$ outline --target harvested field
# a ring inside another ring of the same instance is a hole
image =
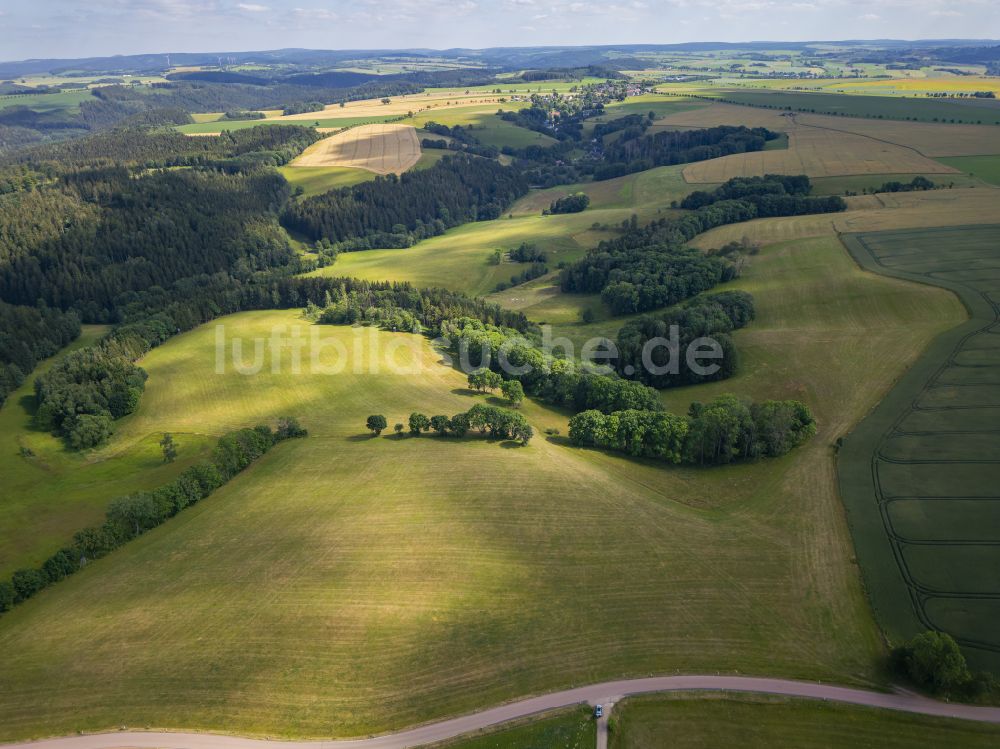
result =
[[[291,167],[343,167],[364,169],[378,174],[401,173],[414,166],[421,156],[420,146],[414,127],[398,124],[376,124],[356,127],[321,140],[309,147],[292,163]]]
[[[919,173],[955,173],[956,169],[932,160],[912,149],[857,134],[805,125],[794,121],[787,125],[789,148],[782,150],[770,150],[732,155],[692,164],[685,168],[684,177],[690,183],[719,183],[735,177],[763,175],[769,173],[806,174],[812,177],[824,177],[866,174]]]

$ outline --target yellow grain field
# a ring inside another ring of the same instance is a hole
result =
[[[910,174],[957,173],[954,168],[932,160],[912,149],[858,134],[809,126],[801,123],[792,123],[786,127],[789,137],[789,148],[782,150],[771,150],[732,155],[691,164],[683,172],[685,180],[690,183],[719,183],[735,177],[764,175],[768,173],[805,174],[811,177],[827,177],[872,174]]]
[[[390,97],[388,104],[379,99],[369,99],[329,105],[321,110],[274,118],[286,121],[306,120],[311,121],[318,119],[399,116],[431,110],[480,105],[488,105],[493,112],[505,97],[481,93],[467,93],[455,91],[402,95]]]
[[[382,175],[391,173],[400,174],[414,166],[420,158],[421,152],[415,129],[411,126],[395,124],[372,124],[352,128],[323,139],[310,146],[292,163],[291,167],[343,167],[364,169]]]

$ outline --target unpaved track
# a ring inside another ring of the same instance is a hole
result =
[[[943,717],[956,718],[1000,724],[1000,708],[944,703],[907,693],[888,694],[816,683],[776,679],[730,676],[707,676],[689,675],[614,681],[562,691],[507,704],[480,712],[396,733],[366,739],[309,741],[262,740],[212,734],[126,731],[59,738],[13,744],[0,744],[0,749],[27,747],[34,749],[402,749],[441,741],[541,712],[581,704],[611,704],[626,696],[657,692],[707,690],[760,693],[815,699]]]

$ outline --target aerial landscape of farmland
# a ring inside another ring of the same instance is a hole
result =
[[[914,28],[863,42],[886,19],[829,22],[846,41],[815,41],[805,25],[784,41],[748,42],[743,28],[694,26],[680,38],[640,5],[614,13],[622,33],[602,42],[578,26],[498,47],[511,22],[498,3],[420,10],[398,2],[382,16],[387,43],[370,36],[361,12],[243,4],[141,3],[99,3],[72,16],[92,36],[76,40],[46,7],[0,10],[11,41],[0,70],[0,749],[268,749],[264,746],[565,748],[998,746],[1000,728],[1000,42],[978,38],[997,12],[970,2],[963,14],[938,16],[950,37],[931,40]],[[528,1],[514,5],[540,25],[552,8]],[[701,25],[691,8],[669,11]]]

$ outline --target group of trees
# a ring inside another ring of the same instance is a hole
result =
[[[893,649],[890,655],[890,667],[892,671],[927,692],[949,698],[976,700],[996,693],[1000,686],[991,674],[984,672],[972,673],[956,641],[947,633],[935,631],[926,631],[915,636],[909,641]]]
[[[621,376],[638,380],[658,389],[726,379],[734,374],[739,366],[738,352],[728,332],[747,326],[755,316],[753,297],[744,291],[729,291],[697,298],[673,309],[628,321],[617,333],[618,358],[614,365]],[[711,373],[701,373],[688,366],[687,351],[699,338],[710,338],[719,346],[719,356],[700,363],[703,368],[713,364],[717,369]]]
[[[547,260],[547,254],[534,243],[523,242],[515,248],[508,251],[508,258],[513,262],[524,263],[545,263]]]
[[[411,436],[418,436],[429,431],[433,431],[440,436],[465,437],[472,428],[483,434],[487,434],[494,439],[516,439],[523,445],[528,444],[534,434],[533,429],[521,413],[482,404],[477,404],[468,411],[456,414],[451,417],[436,415],[430,417],[418,412],[410,413],[406,427],[402,423],[397,423],[393,429],[400,437],[407,426]],[[383,414],[374,414],[367,417],[366,426],[377,437],[389,425]]]
[[[593,172],[595,180],[604,180],[660,166],[706,160],[732,154],[763,150],[767,141],[777,138],[778,134],[763,128],[749,128],[742,126],[719,126],[695,130],[665,131],[628,138],[629,132],[604,148],[602,162]]]
[[[806,405],[796,401],[769,401],[750,403],[731,395],[723,395],[706,404],[693,403],[686,418],[667,413],[632,409],[605,414],[595,410],[583,411],[570,419],[569,436],[574,444],[599,447],[675,463],[714,465],[783,455],[815,434],[815,422]]]
[[[408,246],[417,240],[442,233],[448,228],[471,221],[495,219],[515,200],[527,193],[528,185],[518,170],[506,167],[493,160],[459,154],[445,157],[430,169],[385,176],[372,181],[332,191],[290,204],[283,215],[283,224],[313,240],[326,239],[342,250],[367,249],[373,246],[390,247]]]
[[[110,336],[99,345],[82,348],[63,357],[47,372],[35,380],[36,409],[35,422],[38,427],[65,437],[71,447],[78,450],[94,447],[106,441],[112,433],[112,421],[134,412],[139,405],[147,374],[133,362],[144,351],[131,349],[122,337]]]
[[[918,175],[906,184],[898,181],[889,181],[882,184],[875,192],[889,193],[918,191],[923,191],[935,189],[935,183],[928,178]]]
[[[660,410],[662,406],[656,391],[641,383],[591,371],[586,366],[567,359],[560,359],[544,352],[521,333],[466,317],[444,322],[441,326],[441,333],[463,366],[473,367],[477,371],[488,369],[505,380],[518,380],[523,392],[546,402],[578,412],[595,408],[605,413],[627,409]]]
[[[81,328],[78,316],[73,312],[65,312],[47,307],[16,306],[0,302],[0,406],[12,390],[20,386],[39,361],[52,355],[79,336]]]
[[[220,438],[210,460],[199,463],[183,471],[176,480],[158,488],[114,499],[108,506],[105,522],[100,526],[86,528],[76,533],[71,544],[57,552],[36,569],[22,569],[15,572],[10,581],[0,581],[0,613],[31,597],[44,588],[76,572],[90,561],[102,557],[132,539],[161,524],[182,510],[206,497],[264,454],[276,443],[289,438],[305,436],[306,432],[293,417],[279,420],[276,430],[265,424],[230,433]]]
[[[711,192],[695,191],[684,198],[679,204],[682,209],[697,210],[725,201],[740,201],[754,206],[756,217],[786,216],[844,211],[847,203],[838,195],[810,197],[811,183],[807,175],[782,175],[768,174],[761,177],[740,177],[731,179]]]
[[[520,381],[515,379],[505,379],[498,373],[486,368],[481,368],[469,374],[467,378],[469,387],[481,392],[493,392],[499,388],[504,398],[515,408],[519,407],[524,398],[524,390]]]
[[[555,199],[550,205],[549,208],[542,212],[545,214],[561,214],[576,213],[584,211],[590,205],[590,199],[587,194],[580,192]]]

